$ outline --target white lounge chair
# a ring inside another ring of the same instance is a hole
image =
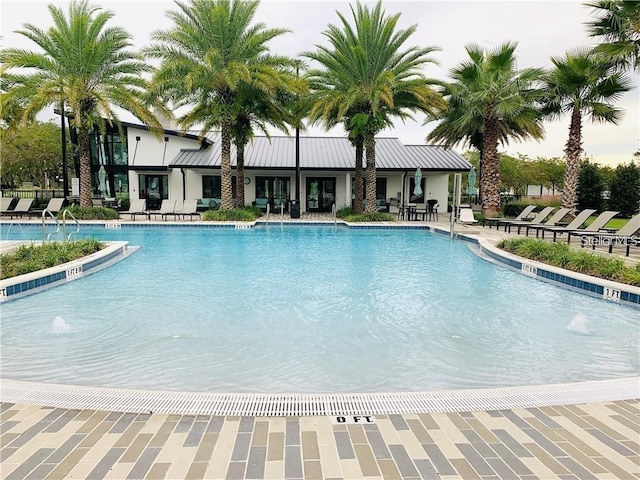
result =
[[[182,217],[190,216],[191,221],[195,215],[196,216],[201,217],[201,213],[197,212],[198,199],[193,199],[191,200],[184,200],[182,208],[175,213],[184,216]]]
[[[119,213],[122,215],[130,215],[130,218],[135,221],[136,216],[141,215],[145,216],[149,220],[149,215],[146,209],[146,199],[132,199],[130,203],[130,207],[128,211],[123,211]]]
[[[161,208],[158,210],[148,211],[147,213],[150,219],[152,214],[156,218],[159,214],[164,221],[168,215],[175,215],[175,210],[176,200],[166,199],[162,201]]]
[[[474,217],[473,212],[474,211],[470,208],[461,208],[459,212],[459,220],[458,218],[459,223],[467,224],[471,224],[476,223],[479,221]]]

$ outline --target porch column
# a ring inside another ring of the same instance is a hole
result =
[[[346,172],[345,177],[345,194],[346,198],[345,199],[345,205],[347,206],[351,206],[352,204],[352,180],[351,182],[352,177],[350,172]],[[340,209],[339,205],[335,207]]]

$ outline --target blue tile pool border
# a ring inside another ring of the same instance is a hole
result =
[[[103,250],[74,261],[28,274],[21,275],[0,281],[0,302],[5,302],[20,298],[26,295],[36,293],[44,289],[63,284],[96,272],[124,258],[135,250],[128,248],[128,241],[109,242]]]
[[[629,285],[589,276],[545,264],[513,255],[492,245],[486,240],[482,238],[463,238],[464,236],[458,234],[457,238],[477,244],[481,253],[493,261],[533,278],[578,292],[640,310],[640,288]]]

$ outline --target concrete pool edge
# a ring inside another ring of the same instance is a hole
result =
[[[97,252],[73,261],[38,271],[5,279],[0,281],[0,303],[17,299],[27,295],[34,294],[46,289],[67,283],[97,272],[125,258],[136,249],[128,248],[128,241],[110,241],[105,248]]]
[[[134,413],[157,413],[190,415],[247,416],[318,416],[408,414],[415,413],[440,413],[474,411],[485,411],[592,403],[640,398],[640,377],[562,384],[422,392],[314,394],[223,393],[157,391],[40,383],[6,379],[0,379],[0,402],[80,410],[95,410]]]
[[[455,237],[477,245],[481,253],[496,263],[519,272],[524,275],[567,289],[615,303],[627,306],[636,309],[640,309],[640,287],[626,284],[591,276],[517,256],[499,248],[492,244],[486,239],[479,235],[461,233],[457,232]],[[431,231],[441,234],[450,233],[441,229],[435,228]]]

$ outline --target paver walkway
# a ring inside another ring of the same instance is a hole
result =
[[[640,478],[640,401],[634,400],[594,404],[480,412],[374,416],[370,418],[344,418],[348,423],[339,423],[337,417],[232,417],[113,413],[87,410],[81,411],[8,404],[2,404],[1,473],[5,480],[31,479],[242,479],[246,478],[295,479],[363,478],[468,480],[523,479],[554,479],[571,480]]]

